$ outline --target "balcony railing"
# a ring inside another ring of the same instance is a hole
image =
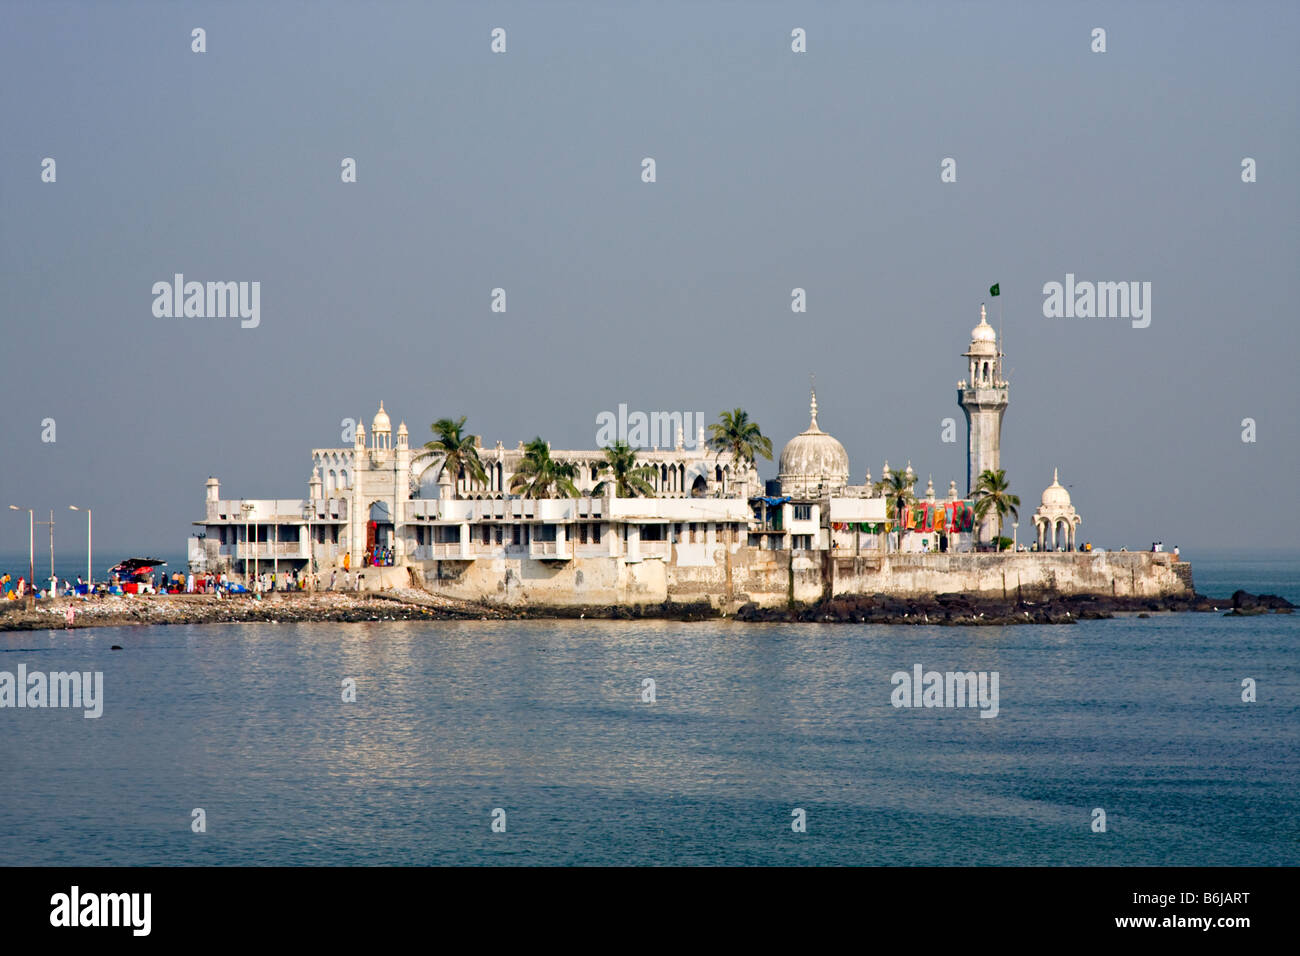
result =
[[[553,541],[531,540],[529,544],[529,557],[534,558],[550,558],[567,559],[571,556],[568,539],[561,541]]]
[[[221,546],[219,552],[221,556],[237,560],[271,559],[278,558],[308,558],[307,542],[239,542],[232,545]]]
[[[420,545],[416,546],[410,556],[413,560],[468,560],[474,558],[473,549],[467,544],[463,552],[460,542],[451,542]]]

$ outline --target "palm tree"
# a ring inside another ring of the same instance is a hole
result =
[[[875,483],[874,488],[876,493],[883,493],[888,500],[888,507],[893,510],[900,539],[906,510],[914,499],[913,489],[914,479],[905,472],[891,472],[889,477]]]
[[[721,411],[718,422],[710,425],[709,447],[715,451],[715,458],[726,450],[732,454],[734,463],[742,468],[745,463],[752,465],[756,462],[756,457],[760,455],[768,460],[772,460],[772,444],[770,439],[762,435],[759,426],[749,419],[747,412],[738,407],[731,411]]]
[[[440,457],[424,470],[436,469],[435,481],[445,470],[451,477],[453,497],[457,496],[456,481],[463,474],[483,483],[487,480],[486,472],[478,454],[475,436],[462,433],[468,417],[462,416],[458,419],[442,418],[431,425],[431,430],[438,438],[424,443],[424,449]]]
[[[655,470],[652,465],[636,465],[636,451],[625,442],[620,440],[605,449],[606,461],[599,464],[598,469],[602,472],[607,471],[611,472],[611,479],[599,482],[593,490],[593,495],[602,496],[611,484],[616,496],[622,498],[642,496],[653,497],[654,489],[650,482]]]
[[[984,471],[980,474],[975,492],[976,502],[974,508],[976,516],[982,520],[991,512],[995,512],[997,519],[997,539],[994,549],[1000,549],[1002,524],[1004,516],[1009,514],[1014,520],[1018,520],[1019,497],[1008,493],[1008,483],[1003,469]]]
[[[579,491],[573,482],[578,473],[576,466],[571,463],[557,461],[551,458],[548,444],[537,436],[525,446],[525,457],[512,477],[510,487],[511,492],[520,493],[526,498],[579,497]]]

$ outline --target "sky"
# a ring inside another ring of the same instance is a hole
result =
[[[313,447],[340,447],[343,418],[369,422],[380,402],[422,444],[436,418],[464,415],[488,447],[543,436],[557,448],[593,448],[601,411],[749,412],[778,449],[808,424],[809,375],[815,374],[821,426],[847,447],[854,482],[908,462],[942,494],[952,478],[965,491],[965,423],[955,395],[982,301],[1003,330],[1010,401],[1002,429],[1002,465],[1027,519],[1057,467],[1083,520],[1078,537],[1104,547],[1243,547],[1287,545],[1300,443],[1296,412],[1300,5],[1292,3],[207,3],[2,2],[0,20],[0,503],[69,515],[69,503],[95,508],[96,552],[182,551],[214,474],[225,498],[305,496]],[[179,272],[188,280],[260,282],[260,319],[156,317],[153,286]],[[1045,316],[1045,284],[1075,281],[1150,283],[1150,320]],[[0,552],[26,551],[27,517],[0,508]],[[805,289],[807,312],[792,312],[792,289]],[[356,182],[342,182],[343,159],[356,160]],[[505,30],[505,53],[491,51],[493,29]],[[806,53],[792,51],[794,29],[806,31]],[[193,52],[192,29],[204,29],[206,52]],[[55,182],[42,181],[44,158],[55,159]],[[506,311],[491,310],[495,288],[505,289]],[[643,182],[644,158],[655,159],[655,182]]]

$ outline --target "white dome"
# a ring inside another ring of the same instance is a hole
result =
[[[1044,490],[1041,499],[1041,505],[1043,509],[1066,509],[1071,507],[1071,499],[1067,490],[1059,484],[1056,468],[1054,471],[1053,483]]]
[[[814,391],[811,404],[811,419],[809,428],[789,441],[780,453],[778,478],[783,494],[808,494],[840,489],[847,485],[850,471],[848,456],[842,444],[832,436],[819,429],[816,417],[817,408]]]
[[[380,407],[372,422],[372,433],[387,432],[391,432],[391,424],[390,419],[384,409],[382,400],[381,399]]]
[[[981,305],[981,319],[979,324],[972,329],[971,340],[967,355],[985,357],[996,357],[998,351],[996,331],[987,323],[985,308]]]

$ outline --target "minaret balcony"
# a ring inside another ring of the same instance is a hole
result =
[[[1003,383],[999,386],[991,386],[969,387],[959,389],[959,405],[988,405],[1007,404],[1009,400],[1007,383]]]

